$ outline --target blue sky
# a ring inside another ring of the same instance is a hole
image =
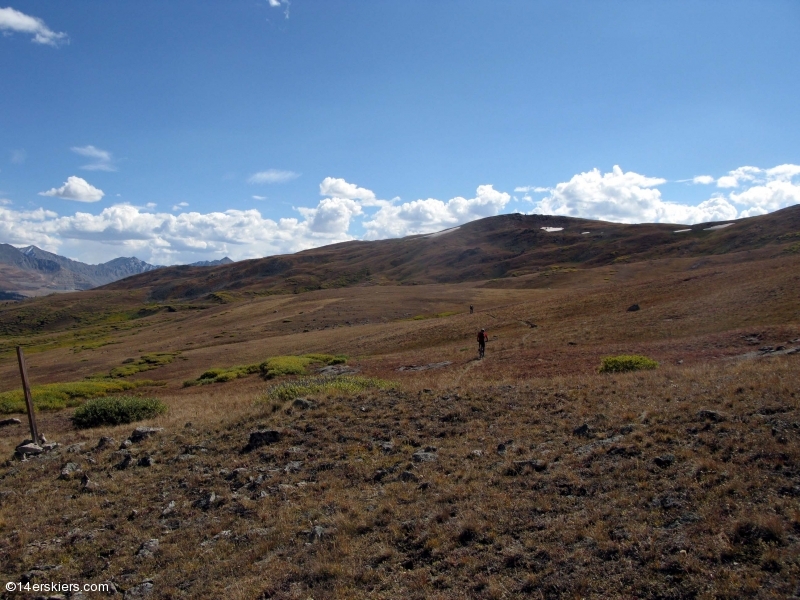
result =
[[[546,213],[629,222],[692,223],[756,215],[800,202],[800,3],[794,1],[642,2],[428,1],[271,0],[74,2],[17,1],[0,9],[0,242],[35,245],[91,263],[132,255],[160,265],[230,256],[239,259],[293,251],[349,239],[372,239],[436,231],[482,217],[511,212]]]

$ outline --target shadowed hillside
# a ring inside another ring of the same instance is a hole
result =
[[[533,274],[554,266],[586,268],[670,257],[698,257],[771,247],[776,255],[800,240],[800,206],[794,206],[772,214],[733,221],[729,227],[712,229],[722,223],[707,223],[690,226],[663,224],[629,225],[555,216],[513,214],[487,218],[435,234],[368,242],[356,241],[327,246],[294,254],[242,261],[208,270],[183,266],[161,269],[108,285],[106,289],[150,289],[150,300],[160,301],[200,297],[219,290],[244,290],[273,293],[298,292],[363,284],[387,284],[458,283]]]

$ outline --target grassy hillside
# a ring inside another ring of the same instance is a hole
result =
[[[24,345],[32,384],[69,387],[80,381],[142,383],[121,393],[164,403],[168,412],[135,424],[78,429],[70,407],[39,412],[39,430],[62,446],[24,463],[10,458],[26,434],[25,421],[0,430],[0,524],[0,572],[6,580],[112,582],[120,592],[175,598],[559,598],[689,598],[792,597],[800,585],[800,378],[800,254],[764,220],[737,224],[746,250],[724,230],[697,233],[693,249],[672,253],[649,241],[647,259],[551,264],[512,276],[456,283],[352,285],[277,295],[257,286],[202,291],[192,300],[153,300],[150,289],[105,289],[8,304],[0,308],[0,393],[19,389],[13,346]],[[637,354],[648,371],[598,373],[604,358]],[[483,222],[482,239],[510,249],[509,220]],[[490,333],[486,359],[476,360],[475,334],[482,327]],[[123,446],[136,425],[161,427],[151,437]],[[459,251],[455,241],[441,253],[421,253],[406,265]],[[265,446],[249,444],[254,430],[274,430]],[[193,278],[191,269],[178,269],[177,294]],[[431,244],[456,232],[394,243]],[[348,244],[324,252],[357,254],[362,244]],[[231,266],[205,271],[229,278]]]

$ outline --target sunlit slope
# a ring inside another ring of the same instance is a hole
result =
[[[709,223],[690,226],[663,224],[628,225],[566,217],[512,214],[483,219],[441,233],[378,241],[341,243],[294,254],[249,260],[209,269],[181,266],[152,271],[111,284],[104,289],[147,289],[151,300],[158,301],[199,298],[216,291],[298,292],[368,283],[386,284],[454,283],[513,277],[535,273],[554,266],[585,268],[670,257],[697,257],[761,249],[769,255],[778,255],[800,241],[800,205],[770,214],[739,220],[724,228],[715,228],[726,223]]]

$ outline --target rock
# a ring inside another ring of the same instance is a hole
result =
[[[115,465],[114,464],[114,468],[118,470],[123,470],[129,467],[132,461],[130,454],[125,454],[120,462]]]
[[[163,428],[148,427],[142,426],[135,429],[129,439],[134,443],[138,443],[151,436],[163,430]]]
[[[218,499],[215,493],[213,491],[206,494],[196,501],[193,506],[202,510],[208,510],[218,503]]]
[[[303,461],[289,461],[283,470],[287,473],[299,472],[303,465]]]
[[[573,435],[583,437],[591,437],[591,433],[588,424],[585,423],[573,429]]]
[[[326,537],[328,534],[327,530],[323,527],[319,525],[315,525],[310,531],[308,535],[309,542],[319,541]]]
[[[372,478],[372,481],[377,482],[379,482],[383,480],[389,473],[389,471],[385,469],[378,469],[374,474]]]
[[[145,558],[152,557],[159,548],[159,540],[154,538],[143,542],[137,551],[136,556]]]
[[[533,471],[540,472],[547,470],[547,462],[540,460],[530,460],[517,460],[513,463],[515,468],[518,472],[522,472],[526,467],[532,469]]]
[[[125,439],[120,445],[119,450],[125,450],[129,448],[133,445],[133,443],[131,439]]]
[[[640,310],[640,306],[637,304],[633,304],[627,308],[627,312],[633,312],[638,311]]]
[[[126,600],[137,600],[148,597],[153,593],[154,585],[150,579],[125,591],[123,598]]]
[[[115,442],[114,438],[106,436],[100,438],[96,447],[97,450],[103,450],[112,447]]]
[[[80,490],[83,493],[94,493],[99,491],[99,487],[97,483],[91,481],[87,474],[83,474],[81,481]]]
[[[675,461],[675,456],[671,454],[666,454],[664,455],[653,458],[653,462],[659,467],[664,468],[671,466]]]
[[[412,456],[413,462],[435,462],[437,459],[437,455],[435,452],[427,451],[416,451]]]
[[[292,404],[293,407],[302,410],[306,410],[312,408],[313,404],[305,398],[296,398]]]
[[[499,443],[497,447],[497,453],[501,455],[504,455],[507,449],[507,445],[504,443]]]
[[[319,374],[327,376],[335,376],[347,374],[354,374],[359,372],[359,369],[354,368],[343,364],[337,365],[331,365],[320,368],[318,371]]]
[[[54,451],[55,450],[60,447],[60,444],[52,442],[50,443],[43,443],[42,446],[43,451],[48,452]],[[41,439],[44,439],[44,437],[40,435]]]
[[[148,455],[145,455],[138,459],[137,465],[141,467],[149,467],[153,465],[154,461],[152,457]]]
[[[450,360],[437,363],[431,363],[424,365],[412,365],[402,366],[395,370],[402,372],[403,371],[423,371],[433,369],[437,369],[446,367],[452,364]],[[431,390],[426,388],[422,391],[426,393],[431,393]]]
[[[419,478],[412,472],[407,470],[401,473],[400,477],[401,481],[408,482],[418,482]]]
[[[21,457],[35,456],[40,454],[44,451],[42,447],[37,444],[30,442],[19,445],[16,448],[16,454]]]
[[[21,420],[17,418],[6,418],[8,419],[4,419],[0,420],[0,427],[4,427],[21,424]]]
[[[58,479],[64,480],[68,480],[72,479],[76,477],[82,473],[80,466],[76,463],[72,462],[68,462],[63,465]]]
[[[82,443],[76,443],[66,447],[65,451],[68,453],[80,453],[83,449],[85,443],[81,442]]]
[[[725,420],[725,417],[720,413],[716,411],[704,409],[697,412],[697,417],[702,420],[709,420],[715,422],[720,422]]]
[[[248,443],[244,451],[250,451],[260,447],[278,442],[281,438],[280,432],[275,430],[258,430],[250,433]]]
[[[162,519],[163,518],[168,516],[174,512],[176,504],[174,500],[173,500],[169,502],[169,504],[162,510],[161,515]]]
[[[470,457],[479,458],[483,456],[483,451],[479,449],[475,449],[470,452]]]

